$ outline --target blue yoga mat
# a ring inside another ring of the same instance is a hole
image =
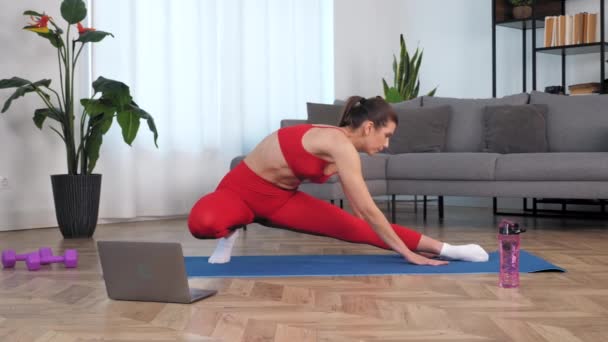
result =
[[[473,274],[498,273],[499,267],[498,252],[492,252],[488,262],[471,262],[453,261],[443,266],[420,266],[407,263],[402,257],[395,254],[381,255],[292,255],[270,256],[233,256],[230,262],[225,264],[208,264],[208,257],[185,257],[186,270],[189,277],[272,277],[337,276],[378,275],[407,274]],[[542,259],[532,254],[522,250],[520,257],[520,272],[529,273],[547,271],[565,272],[565,270]]]

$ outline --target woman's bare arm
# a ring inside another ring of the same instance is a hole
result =
[[[346,193],[354,212],[360,214],[363,219],[367,221],[382,240],[392,249],[401,255],[409,261],[416,264],[426,264],[435,265],[444,264],[441,261],[428,259],[415,253],[407,248],[407,247],[394,231],[390,224],[384,215],[376,205],[371,196],[363,178],[362,174],[360,157],[352,144],[344,136],[340,137],[336,137],[336,141],[329,145],[328,152],[336,164],[344,192]]]
[[[353,202],[352,196],[348,193],[345,190],[344,193],[347,199],[350,204],[351,209],[356,217],[363,219],[365,219],[364,218],[361,212],[352,204]],[[344,184],[342,184],[343,190],[344,188]]]

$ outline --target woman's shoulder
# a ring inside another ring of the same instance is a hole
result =
[[[308,139],[314,146],[317,151],[328,155],[332,155],[347,148],[352,147],[352,143],[348,138],[345,131],[341,127],[326,125],[314,125],[311,131]]]
[[[316,137],[328,139],[337,143],[342,142],[347,142],[346,134],[343,128],[336,126],[316,124],[311,124],[310,127]]]

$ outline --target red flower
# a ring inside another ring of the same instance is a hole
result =
[[[31,25],[24,27],[24,29],[35,32],[44,33],[48,33],[49,31],[48,27],[48,23],[51,18],[50,16],[46,15],[41,15],[37,20],[33,17],[30,18],[35,21]]]
[[[77,27],[79,34],[83,34],[87,32],[94,31],[95,31],[95,28],[86,28],[82,26],[80,22],[78,24],[77,22]]]

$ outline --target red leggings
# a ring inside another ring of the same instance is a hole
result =
[[[350,242],[373,245],[385,249],[391,249],[375,232],[367,222],[336,206],[300,191],[282,189],[255,174],[243,161],[242,162],[223,178],[215,191],[202,197],[193,207],[188,219],[188,226],[193,236],[200,239],[219,238],[227,236],[232,230],[255,221],[271,227],[283,228],[310,234],[326,236]],[[392,224],[393,229],[410,250],[416,250],[421,237],[420,233],[402,226]]]

